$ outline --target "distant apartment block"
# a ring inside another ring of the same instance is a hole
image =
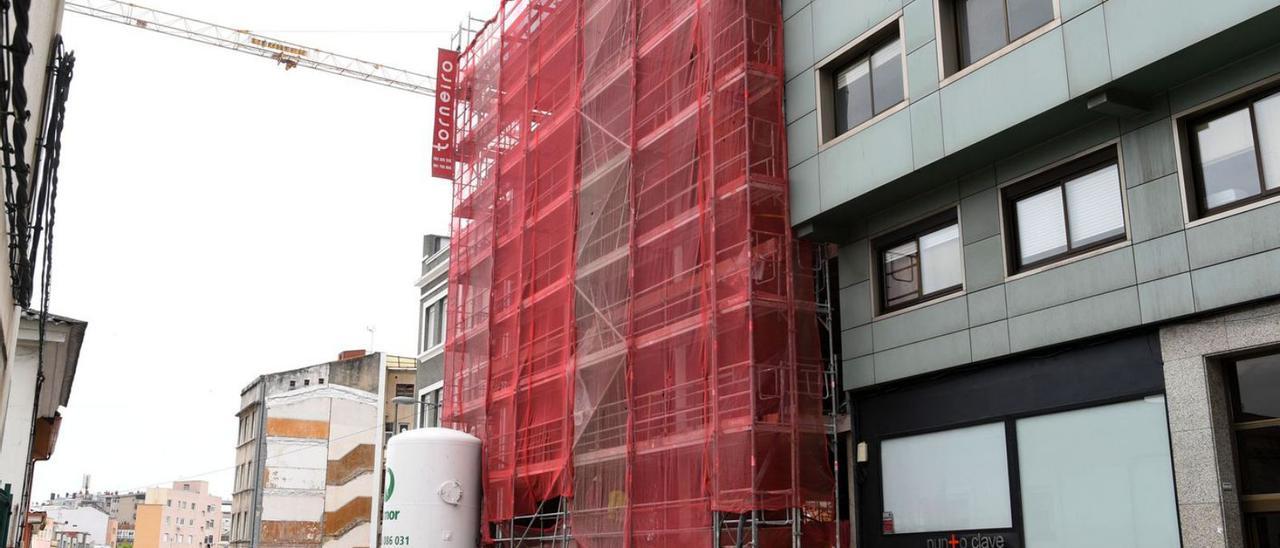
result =
[[[167,487],[151,488],[147,490],[144,503],[137,507],[137,520],[134,526],[134,548],[211,548],[221,537],[221,498],[209,493],[208,481],[178,481]]]
[[[382,449],[382,436],[395,412],[386,403],[397,394],[397,384],[408,385],[400,391],[413,395],[413,359],[351,350],[335,361],[261,376],[242,390],[236,457],[235,485],[230,510],[229,545],[238,548],[258,548],[316,546],[343,548],[377,545],[370,524],[374,519],[381,486],[376,472]],[[412,412],[405,409],[406,424]]]

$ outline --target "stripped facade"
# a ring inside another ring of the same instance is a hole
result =
[[[231,546],[250,547],[318,546],[344,548],[371,545],[376,496],[381,488],[374,469],[381,449],[382,411],[381,399],[383,355],[362,353],[352,358],[261,376],[243,390],[232,515]]]

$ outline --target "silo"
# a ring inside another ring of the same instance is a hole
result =
[[[387,548],[404,546],[417,548],[440,547],[475,547],[479,533],[481,440],[460,431],[444,428],[424,428],[395,435],[388,441],[386,457],[381,546]]]

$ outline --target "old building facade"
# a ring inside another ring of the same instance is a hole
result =
[[[359,352],[347,353],[337,361],[261,376],[241,392],[235,485],[231,511],[230,545],[243,547],[300,546],[350,547],[371,545],[379,484],[375,464],[380,460],[384,384],[384,355]]]

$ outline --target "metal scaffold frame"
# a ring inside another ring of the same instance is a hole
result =
[[[828,438],[832,372],[821,348],[814,247],[794,240],[788,216],[780,4],[737,0],[505,0],[494,18],[476,32],[460,56],[457,150],[460,156],[455,184],[446,375],[445,420],[485,440],[483,530],[488,544],[518,546],[750,545],[767,546],[833,545],[836,517]]]

